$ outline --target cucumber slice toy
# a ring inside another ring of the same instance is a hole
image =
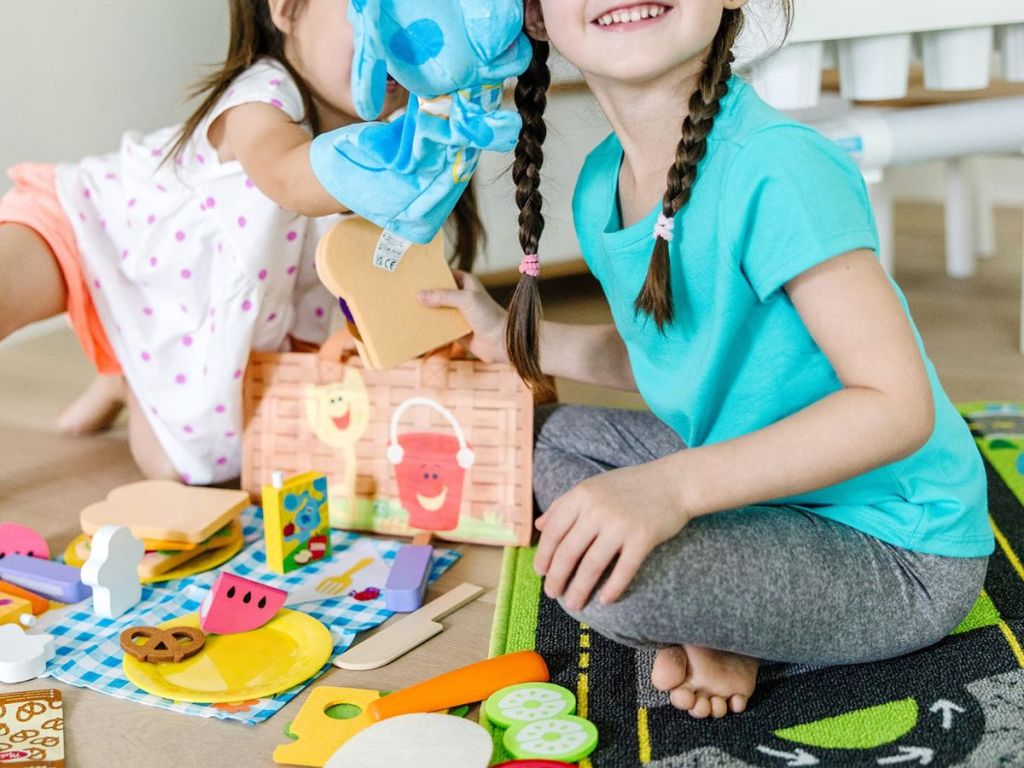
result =
[[[569,715],[561,715],[554,718],[519,724],[512,727],[506,732],[503,741],[505,749],[518,759],[543,758],[567,762],[575,762],[589,755],[596,748],[598,741],[598,733],[596,727],[588,721],[578,717]]]
[[[573,715],[576,710],[576,699],[572,692],[556,684],[536,682],[511,685],[498,691],[489,697],[484,704],[484,710],[487,717],[494,724],[505,728],[521,723],[533,722],[563,715]]]

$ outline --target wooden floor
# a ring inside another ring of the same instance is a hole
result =
[[[0,520],[33,524],[59,552],[78,531],[77,516],[83,506],[104,497],[111,487],[140,478],[128,455],[123,427],[97,437],[69,439],[54,434],[53,417],[87,382],[91,374],[69,331],[61,331],[0,348]],[[953,401],[984,399],[1024,399],[1024,357],[1017,350],[1021,277],[1022,212],[1002,209],[997,216],[997,254],[980,264],[977,277],[959,282],[943,276],[942,209],[929,205],[899,205],[896,214],[896,278],[904,290],[928,351]],[[88,767],[113,764],[186,767],[211,765],[211,755],[232,753],[234,765],[270,765],[273,747],[284,740],[283,726],[296,712],[303,695],[272,719],[255,729],[179,715],[102,696],[92,691],[65,688],[69,764]],[[491,588],[483,600],[451,616],[446,633],[396,663],[375,672],[355,673],[333,670],[320,680],[322,684],[392,690],[485,656],[501,553],[493,548],[461,547],[464,557],[441,582],[435,593],[466,579]],[[608,322],[608,311],[592,278],[567,278],[542,286],[548,318],[580,322]],[[638,406],[637,397],[564,382],[560,386],[563,401]],[[40,687],[37,682],[16,688]]]

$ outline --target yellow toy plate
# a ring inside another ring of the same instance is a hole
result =
[[[146,692],[177,701],[201,703],[228,703],[262,698],[284,691],[316,674],[330,658],[333,650],[333,640],[329,631],[322,623],[304,613],[283,608],[270,622],[256,630],[228,635],[207,635],[205,647],[197,655],[178,663],[146,663],[126,655],[124,661],[125,674],[130,681]],[[179,626],[200,627],[198,614],[190,614],[161,624],[161,628]]]
[[[244,539],[240,537],[237,541],[226,546],[211,550],[188,561],[177,568],[155,576],[139,579],[142,584],[158,583],[183,578],[205,572],[224,564],[240,552],[244,545]],[[81,550],[86,550],[89,538],[86,534],[82,534],[71,541],[64,553],[65,564],[73,567],[81,568],[85,561]]]

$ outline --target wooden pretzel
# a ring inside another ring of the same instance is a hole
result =
[[[123,631],[120,636],[120,645],[125,652],[143,662],[157,663],[168,662],[179,662],[197,654],[205,645],[205,635],[200,629],[191,627],[176,627],[165,629],[143,626],[136,626]],[[140,644],[135,641],[140,638],[148,638],[144,644]]]

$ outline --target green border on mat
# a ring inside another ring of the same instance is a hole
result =
[[[492,657],[518,651],[535,649],[541,586],[541,578],[533,570],[535,547],[523,548],[508,547],[504,553],[488,655]],[[479,718],[479,723],[491,733],[495,745],[491,765],[513,758],[505,751],[502,740],[505,730],[488,721],[481,704]]]

